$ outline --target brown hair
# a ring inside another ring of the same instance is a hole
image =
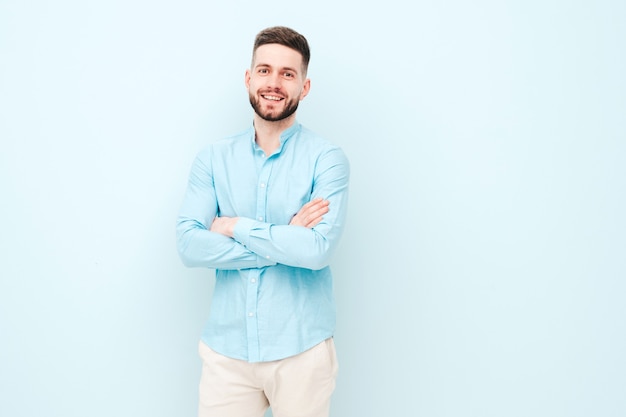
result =
[[[302,65],[304,74],[306,74],[310,58],[310,51],[308,43],[305,37],[292,29],[282,26],[276,26],[274,27],[267,28],[258,33],[255,39],[253,51],[253,62],[254,60],[254,55],[258,47],[267,44],[279,44],[290,48],[298,52],[302,55]]]

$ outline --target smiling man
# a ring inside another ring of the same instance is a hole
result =
[[[199,153],[193,163],[186,193],[177,221],[177,244],[180,257],[186,266],[214,268],[217,272],[210,315],[202,334],[199,349],[203,364],[199,397],[199,417],[262,417],[269,405],[275,417],[324,417],[329,415],[330,398],[335,386],[337,364],[333,340],[335,325],[335,307],[329,263],[344,226],[348,193],[349,166],[343,150],[298,124],[295,110],[311,89],[307,74],[310,52],[306,38],[287,27],[272,27],[260,32],[255,39],[251,68],[245,71],[245,84],[254,113],[252,127],[240,134],[212,143]]]

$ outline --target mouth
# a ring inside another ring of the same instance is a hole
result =
[[[263,95],[262,93],[261,97],[262,97],[266,100],[274,102],[279,102],[285,99],[284,98],[284,97],[277,96],[275,95],[267,94]]]

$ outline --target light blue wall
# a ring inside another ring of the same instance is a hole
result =
[[[620,1],[554,1],[342,2],[323,0],[307,3],[170,1],[0,1],[0,415],[67,417],[195,416],[199,362],[195,350],[212,288],[212,272],[183,268],[174,249],[174,223],[192,157],[205,143],[245,128],[252,118],[242,81],[254,35],[265,26],[285,23],[306,34],[312,46],[312,90],[299,111],[300,122],[341,144],[351,159],[353,175],[349,224],[334,263],[339,319],[336,341],[340,358],[340,376],[333,406],[334,416],[522,417],[616,417],[626,415],[626,73],[626,5]]]

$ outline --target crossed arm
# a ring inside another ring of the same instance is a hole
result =
[[[340,150],[331,150],[323,155],[317,162],[311,201],[303,205],[287,224],[271,224],[244,217],[227,217],[219,214],[210,152],[205,153],[196,158],[190,174],[188,189],[177,222],[177,247],[181,259],[186,266],[222,269],[243,269],[270,266],[278,264],[309,269],[321,269],[327,265],[343,228],[346,209],[349,168],[347,160]]]
[[[199,223],[191,219],[179,220],[178,243],[179,253],[184,264],[188,266],[200,266],[223,269],[241,269],[274,265],[278,262],[313,269],[317,269],[325,266],[325,260],[320,264],[315,260],[316,256],[312,256],[310,260],[303,260],[306,256],[293,255],[293,245],[283,246],[288,250],[277,250],[285,260],[262,256],[235,239],[235,225],[244,218],[219,216],[214,218],[208,230]],[[283,237],[277,240],[289,240],[290,235],[285,233],[290,231],[294,234],[300,233],[299,236],[308,238],[313,235],[315,241],[320,240],[313,228],[322,222],[324,215],[328,213],[330,203],[328,199],[316,198],[302,206],[300,210],[293,217],[287,226],[273,226],[283,232],[274,233]],[[260,236],[270,232],[262,228],[257,239],[268,241],[267,236]],[[306,244],[303,251],[309,255]],[[248,238],[253,239],[254,232]],[[327,243],[322,237],[322,244]],[[250,218],[244,221],[251,222]]]
[[[317,198],[305,204],[294,216],[288,225],[295,226],[300,226],[308,228],[312,228],[321,222],[323,215],[329,211],[329,201],[321,198]],[[212,232],[218,233],[231,238],[234,236],[234,229],[239,217],[216,217],[211,225],[210,230]]]

